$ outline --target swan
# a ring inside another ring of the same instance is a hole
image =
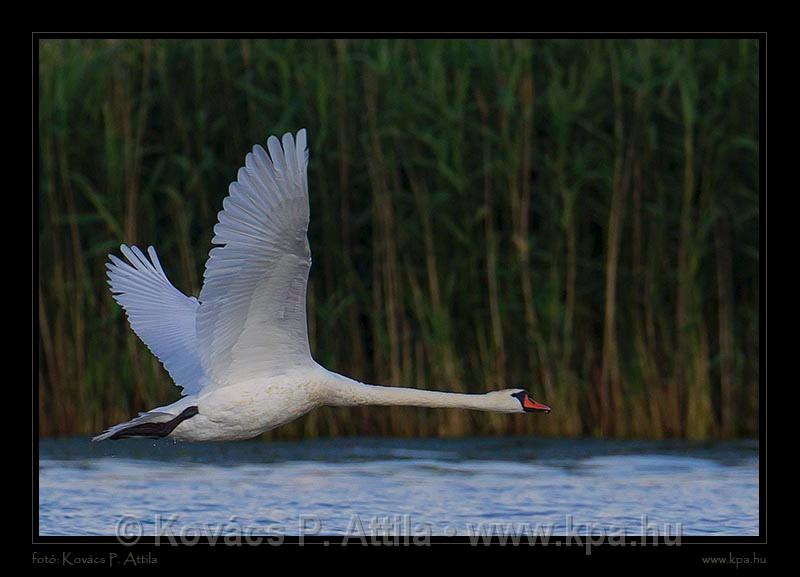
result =
[[[110,253],[106,268],[113,299],[125,310],[131,328],[163,365],[183,395],[177,402],[141,413],[134,419],[108,428],[92,441],[133,437],[168,437],[183,441],[225,441],[251,438],[289,422],[320,406],[356,406],[369,405],[456,408],[507,413],[551,412],[549,407],[534,400],[524,389],[507,389],[475,395],[366,384],[333,372],[316,363],[311,355],[306,323],[306,288],[311,262],[307,231],[309,220],[306,131],[302,128],[294,137],[291,133],[267,139],[267,151],[258,144],[248,153],[218,217],[204,274],[204,283],[198,298],[186,296],[171,284],[152,245],[145,254],[135,246],[119,247],[127,262]]]

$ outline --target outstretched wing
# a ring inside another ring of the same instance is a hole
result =
[[[202,367],[198,353],[195,325],[196,314],[199,306],[197,299],[185,295],[172,285],[164,272],[153,247],[148,247],[149,260],[136,246],[130,247],[123,244],[120,248],[130,265],[113,255],[109,255],[110,261],[107,265],[109,284],[114,298],[126,312],[132,329],[150,350],[162,363],[178,386],[183,387],[183,394],[195,394],[209,381]]]
[[[203,367],[214,380],[223,385],[271,374],[280,374],[291,368],[312,363],[306,327],[306,287],[311,261],[307,235],[309,212],[306,169],[308,160],[305,130],[299,130],[296,141],[291,134],[285,134],[281,142],[272,135],[267,142],[268,153],[258,144],[246,157],[245,166],[239,170],[237,181],[231,184],[214,230],[213,244],[218,245],[210,251],[204,275],[204,284],[199,297],[201,303],[197,316],[197,338]]]

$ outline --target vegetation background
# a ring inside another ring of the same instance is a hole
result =
[[[40,435],[89,434],[178,396],[165,371],[132,332],[106,287],[104,263],[121,242],[156,246],[174,284],[188,294],[198,295],[216,213],[250,146],[282,132],[309,128],[312,268],[308,294],[310,336],[317,361],[368,382],[473,392],[506,387],[528,387],[555,412],[535,418],[454,411],[393,408],[322,409],[265,436],[526,434],[704,438],[757,435],[759,340],[758,47],[757,40],[184,40],[42,40],[39,45],[38,389]]]

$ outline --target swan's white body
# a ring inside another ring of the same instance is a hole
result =
[[[268,139],[268,153],[258,145],[249,153],[222,206],[212,243],[218,245],[209,252],[200,298],[187,297],[170,283],[152,246],[146,257],[137,247],[120,246],[129,264],[110,254],[108,277],[114,298],[124,308],[134,331],[160,360],[185,396],[171,405],[153,409],[128,422],[113,426],[93,440],[134,436],[167,436],[190,441],[247,439],[295,419],[318,406],[393,405],[461,408],[505,412],[550,411],[519,388],[472,395],[367,385],[329,371],[313,361],[308,342],[306,320],[306,284],[312,260],[306,234],[309,220],[306,136],[302,129],[295,140],[291,134]]]

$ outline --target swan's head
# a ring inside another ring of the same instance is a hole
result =
[[[523,389],[509,389],[488,393],[497,397],[498,408],[502,407],[503,412],[516,413],[522,412],[529,413],[541,412],[548,413],[552,410],[550,407],[534,400],[530,393]]]

